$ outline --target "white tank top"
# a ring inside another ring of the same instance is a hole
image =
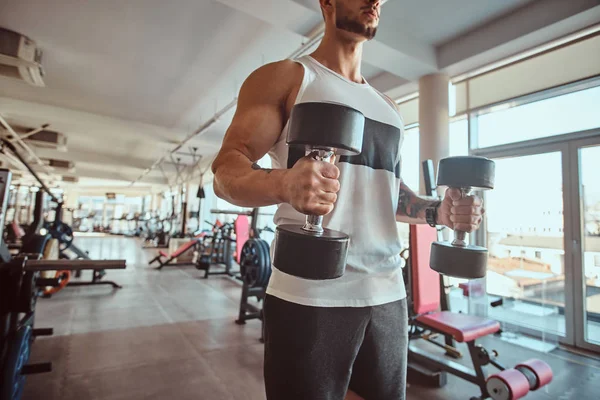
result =
[[[328,307],[358,307],[378,305],[402,299],[406,296],[402,274],[400,253],[402,249],[395,218],[400,188],[400,149],[403,138],[403,122],[395,104],[367,83],[360,84],[349,80],[324,66],[310,56],[305,56],[295,60],[304,66],[304,76],[295,104],[306,102],[338,102],[361,111],[366,118],[362,152],[356,156],[337,157],[336,164],[340,171],[340,189],[333,211],[323,218],[323,227],[347,233],[350,238],[345,275],[337,279],[320,281],[298,278],[273,268],[267,289],[267,293],[285,300],[304,305]],[[303,155],[291,150],[286,143],[288,120],[277,142],[269,152],[273,168],[289,168]],[[289,204],[280,204],[273,219],[276,225],[291,223],[303,225],[306,216],[298,212]],[[271,254],[276,244],[272,243]]]

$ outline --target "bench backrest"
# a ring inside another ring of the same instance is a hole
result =
[[[245,215],[239,215],[236,219],[234,223],[234,227],[236,236],[236,255],[235,253],[236,261],[239,263],[241,259],[241,254],[242,248],[245,242],[249,239],[250,235],[250,227],[248,217]]]
[[[440,305],[440,295],[439,274],[430,268],[429,264],[430,258],[430,251],[432,243],[437,240],[437,233],[435,229],[427,225],[410,225],[410,257],[411,279],[411,290],[414,312],[420,314],[438,310]]]

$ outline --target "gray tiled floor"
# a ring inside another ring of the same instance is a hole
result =
[[[240,285],[224,277],[201,278],[201,272],[191,267],[166,268],[159,272],[147,266],[147,261],[157,250],[142,250],[138,241],[130,238],[108,237],[104,238],[77,238],[76,243],[90,252],[93,258],[127,258],[128,268],[124,271],[110,271],[106,279],[114,280],[123,285],[124,289],[114,290],[108,287],[89,287],[67,288],[50,299],[39,299],[36,317],[37,327],[54,327],[54,337],[38,339],[33,347],[33,361],[53,361],[53,373],[28,377],[24,400],[153,399],[233,399],[264,400],[262,377],[263,345],[257,340],[260,336],[260,323],[252,320],[242,327],[233,323],[238,313]],[[489,338],[485,344],[500,351],[501,357],[508,365],[529,357],[540,357],[550,363],[555,371],[555,380],[546,390],[528,395],[527,399],[598,399],[594,385],[600,388],[600,361],[579,357],[560,350],[544,355]],[[412,385],[408,390],[408,399],[467,399],[477,393],[474,386],[451,376],[444,389],[433,389]]]

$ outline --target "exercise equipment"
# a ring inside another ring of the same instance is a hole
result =
[[[541,360],[534,359],[526,361],[510,369],[506,368],[497,360],[499,355],[496,351],[489,351],[475,342],[480,338],[498,332],[501,325],[496,321],[481,317],[447,311],[438,311],[440,304],[440,286],[429,284],[438,280],[438,274],[429,267],[430,247],[436,238],[436,231],[427,225],[410,225],[410,249],[406,287],[409,294],[409,334],[411,341],[422,339],[448,350],[448,346],[433,340],[434,335],[451,335],[455,341],[467,344],[473,367],[473,370],[455,362],[427,352],[413,344],[409,344],[408,361],[408,380],[421,378],[429,372],[434,377],[428,380],[440,387],[446,384],[445,374],[449,373],[474,384],[479,387],[481,395],[470,399],[482,400],[490,398],[496,400],[513,400],[523,397],[530,391],[538,390],[552,381],[552,372],[549,366]],[[501,372],[491,375],[486,375],[486,367],[489,363]]]
[[[467,233],[463,231],[454,230],[454,239],[451,243],[435,241],[431,246],[430,265],[433,270],[445,275],[459,278],[470,279],[483,278],[486,274],[488,253],[486,248],[468,244],[466,239]],[[494,189],[495,163],[491,160],[483,157],[469,156],[443,158],[439,163],[437,185],[460,189],[463,198],[470,195],[473,189]]]
[[[184,265],[193,264],[193,262],[172,262],[177,258],[187,252],[192,251],[198,251],[202,242],[203,238],[206,234],[199,234],[198,236],[191,240],[183,244],[173,253],[169,255],[164,251],[159,251],[157,256],[149,262],[149,266],[158,261],[159,265],[156,269],[160,270],[166,266],[179,266]],[[163,260],[164,257],[167,260]]]
[[[240,271],[243,282],[250,288],[258,287],[265,288],[271,275],[271,263],[268,244],[265,240],[258,238],[247,239],[241,250],[240,265]]]
[[[270,249],[268,243],[264,240],[260,238],[260,234],[264,231],[274,232],[269,228],[262,229],[250,229],[250,237],[244,244],[240,252],[239,260],[242,282],[242,292],[240,302],[239,315],[235,322],[240,325],[244,325],[247,320],[258,319],[262,322],[262,327],[260,341],[264,343],[264,325],[263,312],[262,308],[249,302],[250,298],[255,297],[258,302],[262,304],[264,298],[267,285],[271,274],[271,266]],[[252,214],[257,217],[258,208],[255,208]],[[256,226],[256,219],[252,218],[252,226]]]
[[[196,265],[196,269],[205,271],[204,278],[206,279],[211,275],[227,275],[232,277],[236,277],[236,273],[232,271],[233,261],[233,244],[237,242],[237,234],[234,238],[234,224],[228,223],[223,224],[218,220],[213,224],[209,221],[204,221],[212,226],[211,234],[205,234],[202,243],[197,260]],[[211,270],[214,265],[224,265],[225,269]]]
[[[75,254],[76,259],[90,260],[88,253],[80,249],[73,244],[73,232],[69,225],[65,224],[62,220],[63,210],[63,202],[54,195],[35,171],[16,149],[13,143],[5,138],[1,139],[2,147],[0,151],[4,153],[8,148],[27,169],[37,181],[41,187],[40,192],[44,191],[40,196],[47,194],[56,205],[54,222],[50,223],[43,220],[43,197],[40,197],[38,208],[38,198],[36,198],[36,206],[34,222],[26,234],[37,234],[41,232],[40,228],[41,223],[51,236],[57,239],[61,244],[60,258],[65,259],[71,259],[66,252],[66,249]],[[98,267],[103,264],[91,264],[82,264],[77,268],[71,269],[75,274],[76,277],[80,277],[83,270],[92,270],[92,278],[90,281],[74,282],[69,282],[67,286],[110,285],[114,288],[123,288],[113,281],[102,280],[106,274],[106,270]],[[125,269],[125,264],[115,268],[114,266],[108,269]],[[94,265],[94,267],[87,268],[83,265]],[[23,245],[25,245],[25,236],[23,240]]]
[[[19,400],[23,392],[26,375],[51,371],[52,367],[51,363],[29,364],[30,349],[36,337],[53,335],[52,328],[36,329],[34,324],[37,299],[44,287],[61,285],[61,278],[51,279],[42,277],[41,272],[64,269],[72,270],[89,269],[125,268],[125,260],[94,261],[88,260],[71,261],[61,260],[43,260],[41,255],[55,253],[57,248],[47,250],[48,243],[52,240],[49,234],[42,235],[32,234],[30,238],[23,243],[20,254],[13,258],[4,240],[0,240],[0,364],[1,368],[0,379],[0,400]],[[0,238],[3,238],[4,222],[10,192],[11,172],[6,169],[0,169]]]
[[[276,231],[276,245],[274,250],[273,265],[285,273],[304,278],[318,280],[341,278],[345,270],[349,238],[347,234],[322,227],[323,216],[308,215],[304,226],[289,224],[279,225]],[[301,148],[315,160],[329,162],[334,155],[347,156],[361,154],[365,120],[364,115],[355,109],[339,104],[329,103],[308,102],[295,105],[291,112],[287,142],[290,147]]]

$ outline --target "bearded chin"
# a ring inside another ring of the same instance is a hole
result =
[[[368,27],[358,22],[347,17],[339,16],[336,20],[336,27],[339,29],[344,30],[348,32],[360,35],[364,37],[368,40],[374,39],[377,31],[377,27]]]

